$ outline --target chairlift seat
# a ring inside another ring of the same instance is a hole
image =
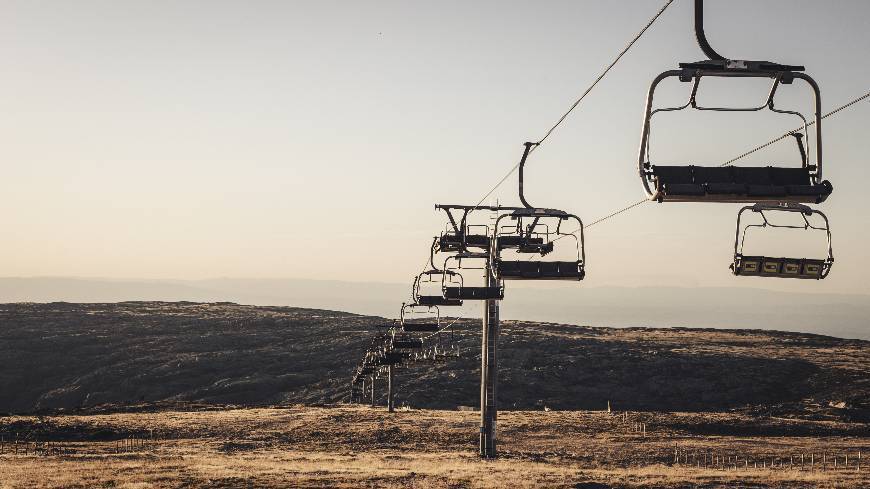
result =
[[[814,183],[810,169],[806,167],[794,168],[771,167],[739,167],[735,166],[709,167],[691,165],[687,166],[663,166],[651,165],[649,174],[655,179],[660,201],[762,202],[766,201],[812,203],[821,203],[832,193],[832,186],[827,180],[819,184]]]
[[[478,287],[456,286],[448,286],[444,288],[444,296],[449,299],[474,300],[501,300],[504,296],[504,291],[502,287]]]
[[[553,251],[555,245],[551,242],[545,242],[543,237],[533,237],[535,236],[526,237],[518,235],[506,235],[498,238],[497,242],[500,250],[509,248],[516,249],[517,252],[522,253],[538,254],[545,255]]]
[[[456,299],[448,299],[442,296],[421,296],[423,295],[417,297],[417,302],[419,305],[430,306],[461,306],[463,301]]]
[[[404,323],[402,326],[403,331],[408,332],[435,332],[439,331],[440,327],[438,323]]]
[[[462,251],[463,247],[462,240],[460,236],[454,233],[445,233],[439,239],[439,250],[446,252]],[[465,237],[465,246],[477,248],[488,249],[490,244],[490,237],[486,235],[466,234]]]
[[[498,262],[497,267],[499,274],[502,279],[519,280],[582,280],[585,276],[585,271],[582,262],[578,261],[553,261],[545,262],[523,261],[510,261],[502,260]]]
[[[382,354],[376,358],[374,363],[379,366],[390,365],[395,365],[402,362],[401,361],[405,358],[405,354],[402,352],[395,351],[391,351]]]
[[[786,258],[759,256],[737,256],[732,267],[734,275],[745,276],[753,276],[806,279],[824,279],[824,271],[827,265],[826,260],[798,258]]]
[[[518,235],[507,235],[498,237],[498,245],[500,249],[518,247],[524,244],[537,245],[543,245],[543,237],[526,237]]]

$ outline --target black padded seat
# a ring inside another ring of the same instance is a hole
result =
[[[543,245],[543,238],[539,237],[526,237],[515,235],[509,235],[505,236],[498,237],[498,242],[499,248],[506,248],[517,247],[523,244],[539,245]]]
[[[693,167],[693,177],[700,182],[705,182],[707,193],[719,195],[738,194],[744,194],[748,191],[745,183],[737,183],[734,174],[734,167]]]
[[[543,244],[528,244],[522,245],[518,247],[517,252],[522,253],[527,253],[544,255],[548,254],[553,251],[554,247],[554,242],[548,242]]]
[[[537,253],[543,256],[553,251],[553,241],[544,242],[544,238],[537,238],[535,237],[525,238],[521,236],[515,236],[511,235],[498,238],[498,247],[500,251],[509,248],[515,248],[518,253]]]
[[[692,171],[693,167],[661,166],[654,166],[652,169],[653,173],[658,179],[660,187],[666,195],[678,195],[701,196],[705,194],[703,186],[694,183]]]
[[[737,259],[737,266],[734,270],[734,275],[785,278],[814,279],[821,279],[825,266],[825,260],[811,259],[756,256],[742,256]]]
[[[403,331],[408,332],[434,332],[439,331],[440,327],[438,323],[404,323],[402,326]]]
[[[819,184],[815,184],[808,168],[754,167],[739,167],[735,166],[715,167],[691,166],[651,166],[651,175],[655,177],[656,184],[660,194],[660,200],[689,201],[721,201],[740,202],[783,201],[809,203],[821,203],[832,193],[832,185],[826,181]]]
[[[422,296],[418,296],[418,304],[426,306],[461,306],[463,301],[456,299],[448,299],[442,296],[424,296],[420,295]]]
[[[502,287],[483,287],[449,286],[444,289],[446,297],[450,299],[473,300],[489,300],[494,299],[498,300],[503,299],[504,296]]]
[[[483,235],[466,235],[466,242],[468,246],[483,248],[488,248],[490,244],[490,240],[489,236]]]
[[[458,235],[449,233],[442,235],[439,239],[439,248],[443,251],[462,251],[462,241]],[[470,234],[465,236],[466,247],[471,247],[488,249],[490,244],[490,236]]]
[[[497,241],[499,249],[515,248],[520,253],[536,253],[544,255],[553,251],[554,247],[553,242],[544,242],[543,237],[525,237],[513,235],[499,237]]]
[[[498,262],[497,266],[500,278],[507,280],[582,280],[585,276],[585,272],[580,261],[552,261],[546,262],[524,261],[509,261],[503,260]]]

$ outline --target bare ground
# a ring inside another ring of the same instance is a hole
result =
[[[793,487],[854,488],[870,486],[870,469],[856,465],[859,450],[866,459],[870,446],[866,424],[837,421],[791,419],[736,413],[626,413],[582,411],[504,411],[499,416],[500,457],[494,461],[480,461],[476,455],[477,412],[410,410],[389,414],[382,408],[351,406],[307,407],[197,410],[46,416],[11,416],[0,418],[0,431],[5,439],[0,456],[0,487],[401,487],[424,488],[551,487],[704,487]],[[635,423],[646,423],[646,435],[634,431]],[[675,447],[682,461],[674,464]],[[15,435],[21,440],[15,454]],[[846,453],[850,456],[849,465],[844,467]],[[139,439],[131,448],[129,438]]]

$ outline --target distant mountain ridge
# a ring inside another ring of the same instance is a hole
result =
[[[845,338],[870,339],[870,296],[860,295],[775,292],[761,289],[735,288],[614,287],[540,288],[511,288],[502,306],[503,318],[620,327],[677,327],[754,328],[816,333]],[[410,286],[402,284],[294,279],[243,279],[223,278],[191,281],[175,280],[128,280],[46,277],[31,278],[0,278],[0,302],[110,302],[148,300],[158,301],[229,302],[256,305],[282,305],[344,311],[396,318],[402,302],[408,300]]]

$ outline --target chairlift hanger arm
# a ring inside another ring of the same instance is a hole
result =
[[[726,58],[721,55],[712,48],[706,37],[704,29],[704,20],[703,12],[704,0],[695,0],[694,9],[695,7],[694,23],[696,38],[699,46],[707,57],[712,60],[724,61]]]
[[[518,188],[519,190],[519,199],[525,207],[530,209],[533,208],[526,200],[524,196],[524,167],[531,150],[539,145],[541,143],[528,142],[524,142],[524,151],[520,161],[518,170],[519,182]]]
[[[732,58],[726,58],[713,49],[706,37],[704,26],[704,0],[695,0],[694,7],[694,29],[698,45],[704,54],[709,58],[707,62],[689,63],[686,65],[716,65],[728,69],[740,69],[774,71],[802,71],[805,67],[796,65],[783,65],[766,61],[753,61],[735,60]]]

